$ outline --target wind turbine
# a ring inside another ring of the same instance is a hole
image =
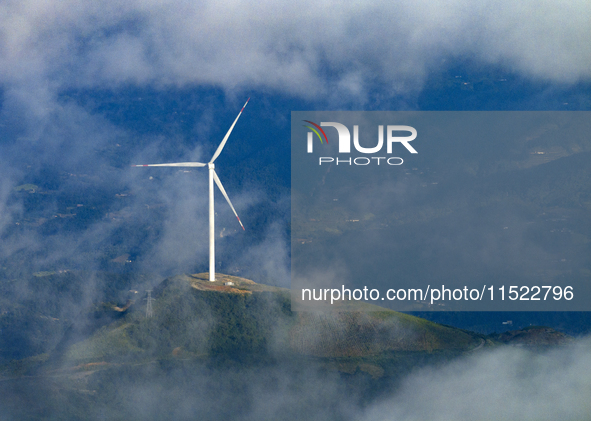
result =
[[[234,208],[224,188],[215,171],[214,161],[218,158],[224,147],[234,127],[247,104],[250,99],[249,97],[242,108],[211,159],[208,163],[192,162],[171,163],[159,164],[154,164],[132,165],[134,167],[203,167],[207,166],[209,171],[209,281],[215,281],[215,239],[214,220],[215,216],[214,207],[214,180],[223,195],[237,218],[241,227],[245,230],[243,225]]]

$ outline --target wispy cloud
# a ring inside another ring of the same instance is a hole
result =
[[[419,87],[427,72],[441,67],[444,59],[472,56],[484,63],[492,63],[535,79],[564,83],[588,80],[591,75],[591,48],[588,41],[590,3],[577,1],[562,5],[529,1],[516,3],[494,0],[476,3],[463,0],[442,2],[412,1],[338,4],[328,1],[287,4],[267,1],[254,4],[240,1],[204,2],[101,1],[92,3],[45,1],[6,2],[1,7],[0,79],[2,84],[15,84],[50,88],[112,86],[126,83],[182,86],[196,84],[214,85],[227,90],[238,88],[260,88],[305,97],[336,90],[351,96],[363,95],[366,88],[378,82],[391,92]]]
[[[499,419],[540,420],[575,420],[588,418],[590,407],[587,396],[591,387],[589,380],[589,340],[582,341],[570,349],[557,349],[542,354],[513,348],[507,348],[459,360],[440,369],[427,369],[407,378],[398,394],[369,409],[364,420],[409,420],[428,419],[441,421],[448,420],[495,420]]]

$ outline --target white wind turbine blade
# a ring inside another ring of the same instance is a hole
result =
[[[215,171],[213,171],[213,174],[215,182],[220,190],[227,201],[238,220],[238,221],[243,229],[244,231],[245,229],[233,206],[224,188]]]
[[[136,165],[132,165],[132,167],[204,167],[208,165],[204,163],[194,162],[183,162],[182,163],[178,163],[156,164],[150,164]]]
[[[210,163],[213,163],[217,158],[220,154],[226,143],[235,125],[247,104],[250,99],[249,97],[248,99],[240,111],[238,115],[230,128],[215,152],[211,160],[210,159]]]

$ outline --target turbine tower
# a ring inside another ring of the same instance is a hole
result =
[[[233,206],[224,188],[215,171],[214,161],[217,159],[225,145],[234,127],[250,99],[249,97],[242,108],[211,159],[208,163],[192,162],[157,164],[131,165],[134,167],[203,167],[207,166],[209,171],[209,281],[215,281],[215,236],[214,221],[215,217],[214,206],[214,180],[223,195],[237,218],[240,225],[244,231],[244,227]]]

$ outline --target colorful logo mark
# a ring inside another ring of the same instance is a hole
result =
[[[323,143],[323,139],[321,135],[319,134],[318,130],[321,132],[324,137],[324,139],[328,145],[328,142],[326,134],[322,128],[314,122],[306,120],[302,120],[304,121],[314,126],[315,127],[307,126],[309,125],[304,125],[304,127],[306,127],[313,131],[318,137],[320,139],[321,143]]]

